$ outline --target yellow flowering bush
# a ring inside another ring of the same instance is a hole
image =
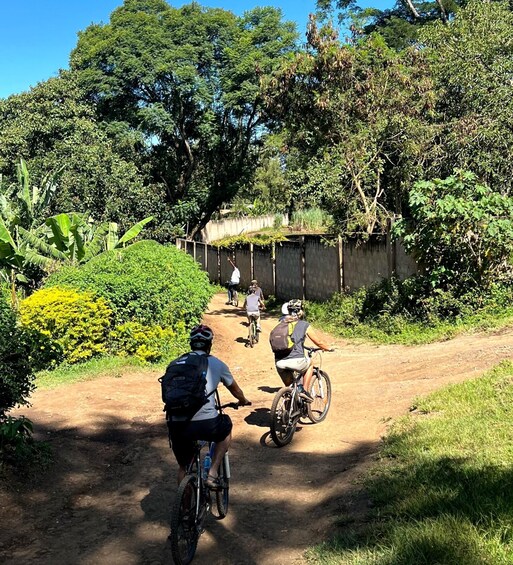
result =
[[[110,332],[110,345],[114,354],[121,355],[132,355],[146,362],[154,362],[166,358],[177,357],[183,350],[183,345],[179,337],[182,332],[178,333],[170,328],[163,328],[157,325],[146,326],[138,322],[127,322],[117,326]]]
[[[46,347],[48,343],[54,343],[61,352],[63,359],[70,363],[75,363],[107,352],[107,342],[112,316],[112,312],[104,299],[95,297],[90,293],[55,287],[38,290],[20,303],[20,316],[22,325],[32,330],[33,334],[40,336],[41,347]]]

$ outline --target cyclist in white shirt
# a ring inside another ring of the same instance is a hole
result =
[[[231,304],[233,297],[233,290],[237,291],[240,281],[240,271],[232,260],[229,257],[228,260],[232,266],[233,270],[231,276],[228,286],[228,300],[227,304]]]

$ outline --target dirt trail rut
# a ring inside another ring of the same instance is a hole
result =
[[[253,405],[230,414],[234,422],[234,441],[231,449],[232,473],[231,501],[229,517],[219,523],[210,519],[200,540],[194,564],[286,565],[304,563],[303,550],[333,533],[337,512],[358,520],[366,511],[366,501],[355,480],[371,462],[385,428],[385,422],[406,412],[413,398],[450,383],[476,376],[500,361],[513,357],[513,330],[465,336],[450,341],[417,347],[357,345],[329,338],[337,350],[323,356],[323,367],[331,377],[333,388],[332,408],[325,422],[300,428],[289,447],[275,448],[268,434],[268,417],[273,395],[280,385],[266,337],[276,320],[264,315],[262,340],[253,350],[244,346],[246,331],[244,314],[224,304],[225,296],[216,295],[203,319],[216,331],[214,353],[227,363]],[[166,539],[168,531],[168,512],[174,498],[176,466],[168,445],[156,371],[149,370],[102,378],[50,390],[38,390],[32,398],[32,408],[21,411],[33,420],[38,437],[50,441],[57,458],[50,472],[34,483],[0,491],[0,561],[4,564],[156,565],[172,562]],[[229,400],[228,391],[223,391],[223,399]]]

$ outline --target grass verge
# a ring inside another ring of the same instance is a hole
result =
[[[513,363],[505,362],[480,378],[448,387],[416,402],[413,412],[394,424],[384,442],[380,462],[365,481],[366,488],[374,503],[371,520],[356,531],[348,531],[329,542],[309,550],[307,558],[311,564],[406,565],[430,564],[449,565],[500,565],[513,564],[513,413]]]
[[[36,381],[35,383],[37,388],[54,388],[60,385],[89,380],[103,376],[109,376],[120,377],[124,372],[131,371],[135,369],[145,369],[149,370],[156,369],[164,369],[164,364],[154,364],[150,365],[141,361],[134,357],[113,357],[107,357],[95,358],[79,364],[68,365],[64,364],[51,371],[41,371],[36,374]]]
[[[491,296],[480,296],[475,304],[462,302],[455,304],[435,304],[431,312],[427,307],[420,319],[398,300],[395,304],[392,297],[388,305],[385,300],[371,302],[377,290],[372,289],[359,289],[354,294],[335,294],[330,301],[322,303],[306,302],[307,317],[310,322],[328,332],[341,337],[384,344],[418,345],[451,339],[459,334],[480,331],[492,331],[513,325],[513,294],[510,288],[501,289]],[[449,313],[450,307],[454,307],[454,312]]]

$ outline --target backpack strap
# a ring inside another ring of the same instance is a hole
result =
[[[204,367],[202,368],[204,373],[205,373],[205,392],[206,390],[206,377],[208,370],[209,365],[208,363],[208,359],[210,356],[209,354],[201,355],[194,351],[192,352],[195,355],[205,359],[205,362],[203,363]],[[206,398],[208,398],[213,394],[214,394],[216,389],[215,389],[210,392],[210,393],[206,394]]]

